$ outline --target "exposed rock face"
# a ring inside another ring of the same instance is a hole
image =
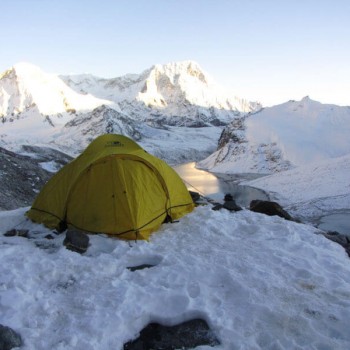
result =
[[[23,149],[31,153],[32,157],[17,154],[0,147],[0,180],[1,184],[0,195],[0,210],[9,210],[31,205],[37,194],[52,175],[52,172],[45,170],[41,164],[52,161],[57,161],[58,168],[69,161],[70,157],[52,149],[28,146]]]
[[[344,235],[334,231],[329,231],[331,232],[322,233],[325,237],[341,245],[345,250],[349,257],[350,257],[350,240],[349,236]]]
[[[285,159],[283,153],[276,142],[256,144],[250,142],[247,137],[246,132],[246,121],[250,116],[245,116],[241,117],[237,117],[228,125],[223,130],[219,139],[217,151],[206,159],[199,163],[199,167],[211,170],[212,169],[217,172],[238,172],[271,173],[278,172],[292,168],[292,163]]]
[[[189,121],[199,119],[204,123],[213,125],[219,121],[226,124],[235,116],[255,111],[261,108],[260,104],[239,98],[217,86],[195,61],[184,61],[160,65],[156,65],[139,74],[129,74],[122,77],[111,79],[101,79],[90,75],[68,76],[61,76],[62,80],[73,89],[79,93],[90,94],[102,99],[106,99],[118,103],[123,112],[129,115],[138,115],[138,119],[150,119],[158,116],[169,122],[186,117]]]
[[[165,152],[163,147],[153,140],[157,138],[166,139],[170,134],[169,141],[179,140],[178,136],[188,142],[188,148],[192,150],[191,141],[184,138],[183,133],[194,135],[193,131],[182,130],[182,128],[192,128],[217,127],[214,132],[216,141],[216,134],[233,119],[261,108],[260,104],[239,98],[219,86],[193,60],[154,66],[139,74],[131,74],[111,79],[102,79],[91,75],[59,76],[47,74],[31,64],[20,64],[0,75],[0,146],[13,150],[17,150],[20,142],[38,145],[49,144],[65,152],[77,155],[97,136],[106,133],[119,133],[147,144],[148,140],[155,148],[154,153],[161,154]],[[214,144],[208,149],[201,149],[195,159],[185,152],[178,152],[183,162],[202,159],[214,150]],[[206,141],[210,132],[200,131],[197,135]],[[162,158],[167,160],[168,153]],[[41,130],[37,134],[34,130]],[[17,126],[20,131],[17,135]]]
[[[81,151],[94,139],[99,135],[108,133],[121,134],[129,137],[139,142],[142,138],[142,132],[138,122],[126,116],[117,110],[104,105],[103,105],[93,110],[93,111],[81,114],[66,124],[63,128],[63,132],[61,137],[57,137],[54,141],[57,145],[63,144],[67,134],[72,135],[68,143],[72,145],[72,149],[78,149]]]
[[[293,220],[293,219],[277,202],[258,200],[252,200],[250,204],[250,210],[256,212],[265,214],[270,216],[274,216],[276,215],[281,217],[287,220]]]
[[[18,347],[22,346],[22,341],[21,336],[12,329],[6,326],[0,325],[0,349],[3,350],[10,350],[14,348],[18,348]]]
[[[350,132],[350,108],[320,103],[305,96],[301,101],[290,101],[273,107],[265,108],[242,115],[237,116],[223,131],[220,138],[217,151],[199,164],[200,167],[216,172],[239,173],[270,173],[279,172],[316,161],[343,156],[350,153],[350,140],[348,136]]]

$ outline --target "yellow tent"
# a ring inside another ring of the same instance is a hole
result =
[[[194,207],[193,201],[181,179],[173,169],[163,161],[149,154],[133,141],[125,136],[112,134],[106,134],[95,139],[80,156],[65,166],[47,182],[35,200],[31,208],[26,214],[31,220],[41,223],[50,228],[59,229],[67,225],[93,233],[104,233],[126,239],[147,239],[152,232],[158,229],[165,220],[175,220],[192,211]]]

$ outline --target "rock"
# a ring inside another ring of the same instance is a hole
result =
[[[36,197],[38,192],[53,174],[46,170],[39,163],[52,160],[58,163],[60,158],[64,164],[69,157],[55,150],[51,149],[49,155],[45,157],[39,157],[39,150],[48,149],[37,147],[35,149],[31,148],[21,150],[24,152],[33,154],[33,156],[27,156],[18,154],[0,147],[0,168],[1,180],[0,203],[0,210],[10,210],[31,205]]]
[[[12,229],[8,231],[4,234],[4,236],[9,237],[13,237],[17,235],[16,230],[14,229]]]
[[[335,231],[329,231],[331,232],[323,233],[324,237],[337,243],[343,247],[350,258],[350,238],[347,236],[339,233]]]
[[[212,206],[212,210],[217,211],[223,208],[223,205],[218,203],[215,203],[213,207]]]
[[[4,326],[0,324],[0,350],[9,350],[18,347],[22,346],[22,341],[21,336],[12,329],[6,326]]]
[[[324,236],[329,239],[343,246],[345,246],[350,245],[350,239],[346,236],[339,233],[335,231],[330,231],[326,233],[325,232]]]
[[[288,220],[294,221],[292,217],[276,202],[259,200],[252,200],[250,204],[250,210],[254,212],[262,213],[270,216],[274,216],[276,215]]]
[[[236,204],[237,203],[233,200],[231,201],[225,201],[224,204],[217,203],[213,203],[214,205],[211,209],[217,211],[223,208],[230,211],[238,211],[242,210],[242,208]]]
[[[238,211],[242,210],[242,208],[236,204],[237,203],[233,200],[228,200],[230,201],[225,201],[223,205],[223,209],[224,208],[230,211]]]
[[[29,230],[21,229],[12,229],[8,231],[4,234],[4,236],[9,237],[18,236],[28,238]]]
[[[141,264],[143,265],[131,266],[127,267],[127,269],[133,272],[137,270],[145,269],[146,268],[150,268],[155,266],[157,265],[147,264]]]
[[[168,350],[183,349],[192,349],[198,346],[205,345],[213,346],[221,344],[220,343],[205,321],[200,319],[194,319],[175,326],[164,326],[157,323],[152,323],[148,325],[140,332],[140,337],[125,344],[123,348],[125,350],[131,350],[148,349],[159,350],[164,349]]]
[[[233,197],[230,193],[226,194],[225,193],[224,199],[225,203],[227,201],[233,201],[234,200]]]
[[[189,192],[194,203],[195,203],[200,200],[200,194],[198,192],[190,191]]]
[[[86,252],[88,248],[89,242],[89,238],[87,234],[81,231],[74,229],[68,229],[66,236],[63,243],[66,247],[68,249],[75,252],[81,253],[81,254]]]

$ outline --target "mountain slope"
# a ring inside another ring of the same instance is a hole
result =
[[[17,154],[6,150],[0,147],[0,180],[1,184],[0,197],[0,210],[7,210],[30,205],[33,201],[39,191],[52,175],[52,171],[56,171],[72,159],[64,154],[49,148],[41,148],[29,146],[24,146],[21,150],[21,154]]]
[[[12,150],[18,150],[22,144],[31,144],[41,146],[49,145],[72,155],[79,153],[93,139],[98,135],[111,132],[120,133],[133,138],[155,153],[174,163],[198,160],[206,156],[215,149],[215,144],[223,126],[233,120],[241,117],[245,112],[259,109],[260,105],[237,98],[223,91],[201,69],[196,63],[188,61],[164,65],[157,65],[139,74],[128,75],[112,79],[101,79],[90,75],[68,76],[60,77],[42,72],[39,68],[29,64],[18,64],[4,73],[0,77],[0,145]],[[203,127],[211,127],[207,130],[198,130]],[[173,146],[167,148],[167,142]]]
[[[4,118],[11,116],[14,117],[20,117],[21,113],[35,108],[41,115],[56,115],[60,113],[72,113],[76,111],[84,111],[93,109],[102,104],[108,104],[111,102],[101,100],[90,95],[85,95],[79,94],[70,88],[60,79],[54,75],[45,73],[35,66],[27,63],[20,63],[3,73],[0,77],[0,116]]]
[[[251,114],[242,119],[240,123],[233,122],[225,128],[219,141],[219,149],[207,159],[201,162],[198,166],[220,172],[251,172],[270,173],[285,170],[319,160],[333,158],[350,153],[350,107],[342,107],[334,105],[323,104],[306,97],[299,101],[292,101]]]
[[[81,93],[90,93],[104,99],[108,99],[120,104],[123,111],[135,116],[136,119],[146,120],[163,118],[163,122],[174,125],[174,120],[178,120],[177,126],[186,117],[188,126],[192,120],[203,122],[203,126],[208,123],[213,125],[223,123],[227,123],[235,116],[260,109],[261,105],[234,96],[221,88],[202,70],[198,64],[192,61],[172,63],[164,65],[156,65],[138,75],[126,75],[122,77],[113,79],[101,79],[90,75],[60,76],[70,87]]]

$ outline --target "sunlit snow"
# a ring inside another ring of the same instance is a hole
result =
[[[309,226],[286,221],[278,217],[270,217],[245,210],[237,213],[211,211],[211,207],[199,207],[175,224],[166,224],[146,242],[126,242],[101,235],[90,236],[91,245],[84,256],[67,250],[62,244],[64,234],[48,241],[42,237],[50,232],[39,225],[25,223],[21,225],[31,228],[31,238],[0,236],[2,274],[0,276],[0,323],[5,323],[20,333],[24,340],[23,349],[121,349],[124,342],[136,337],[143,327],[153,321],[171,325],[196,317],[204,318],[221,341],[220,349],[343,349],[350,347],[350,334],[347,327],[350,314],[350,261],[342,247],[315,233],[315,229]],[[1,231],[12,228],[14,224],[22,222],[25,208],[14,211],[0,213]],[[141,264],[154,264],[152,268],[132,272],[126,267]]]

